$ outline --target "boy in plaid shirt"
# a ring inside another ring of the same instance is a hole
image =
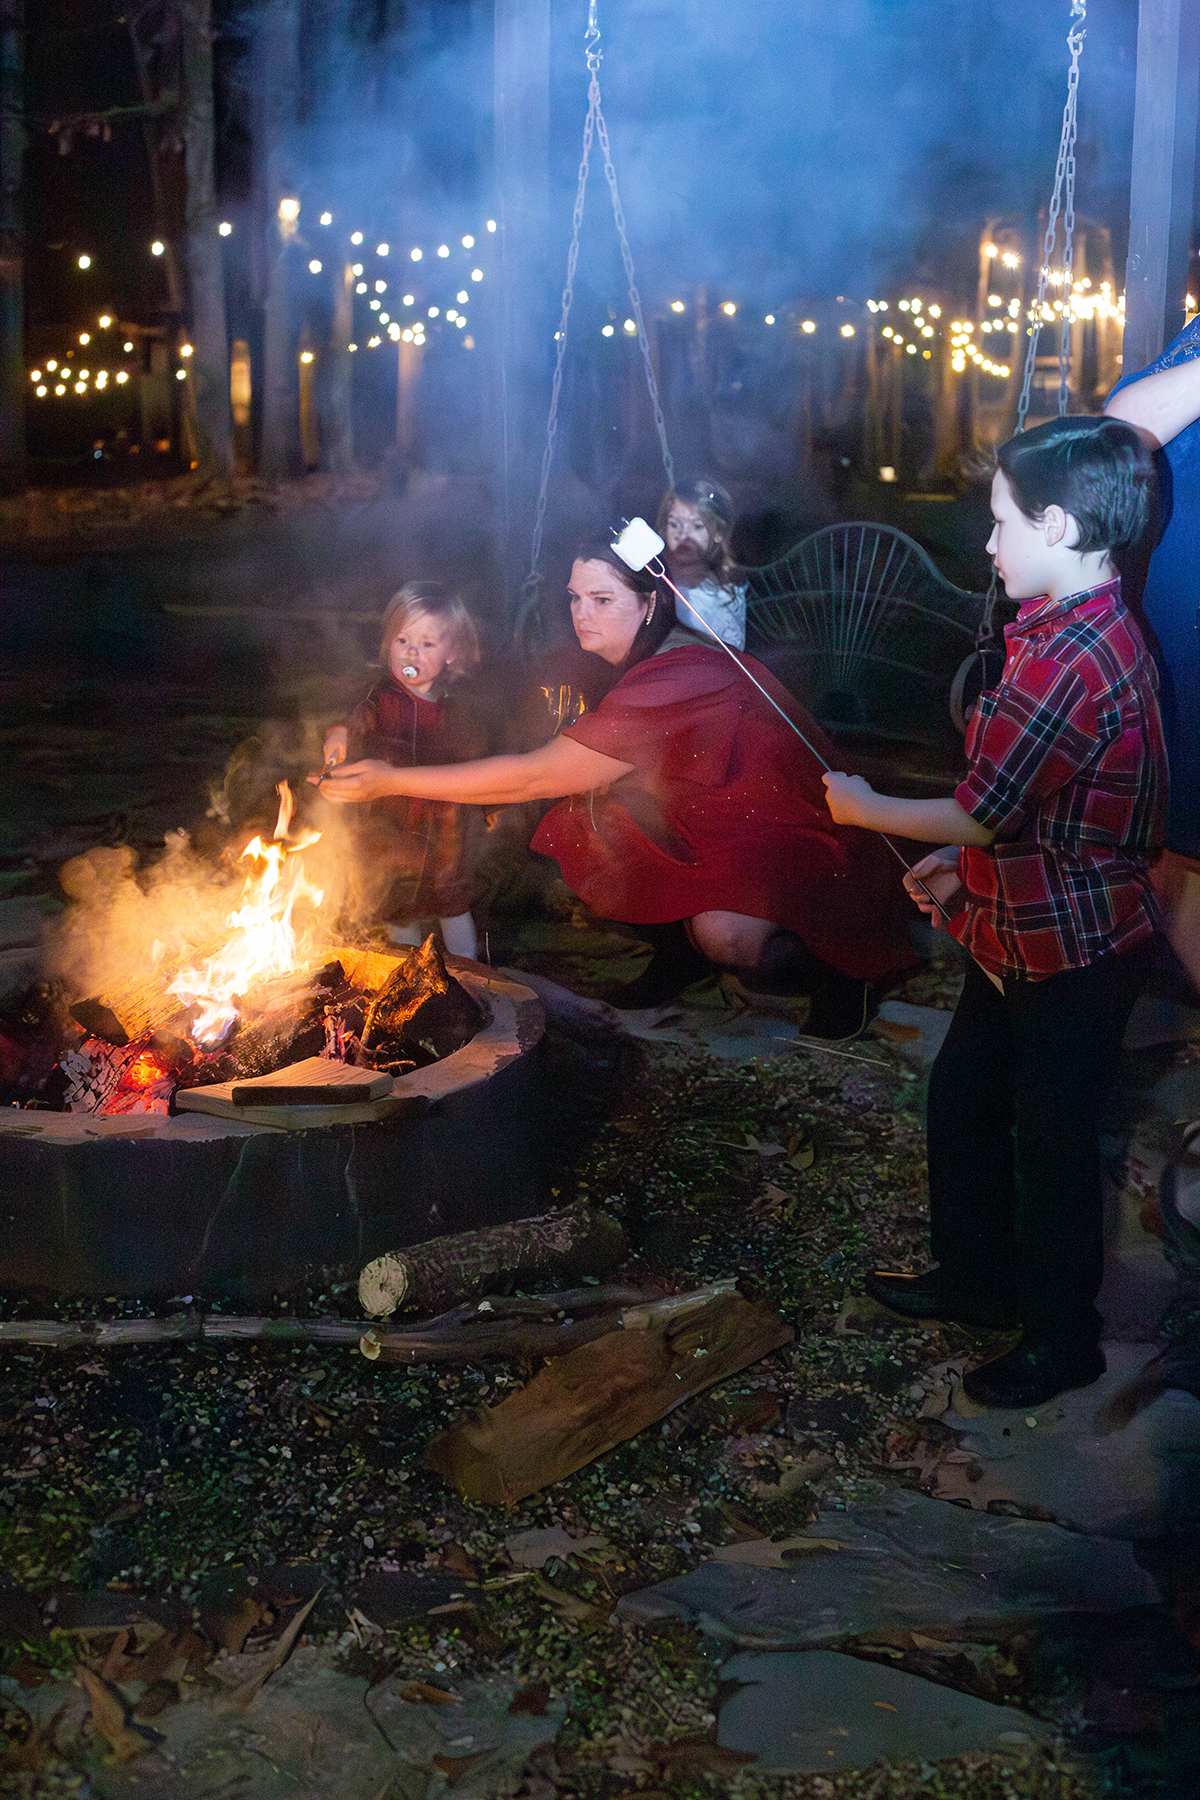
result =
[[[1062,417],[1012,439],[1000,449],[992,490],[993,530],[987,546],[1010,598],[1021,601],[998,686],[982,695],[967,736],[968,774],[951,799],[907,800],[878,796],[860,776],[825,777],[834,820],[946,845],[917,864],[905,884],[923,911],[935,910],[913,879],[923,880],[972,960],[947,1038],[931,1072],[927,1122],[933,1271],[916,1277],[878,1272],[866,1280],[872,1296],[905,1318],[940,1317],[982,1327],[1021,1326],[1017,1347],[965,1375],[964,1388],[977,1404],[1027,1408],[1097,1379],[1105,1368],[1095,1304],[1103,1269],[1099,1125],[1104,1096],[1116,1071],[1124,1031],[1160,922],[1147,867],[1162,846],[1167,776],[1154,670],[1138,628],[1122,604],[1111,553],[1134,543],[1146,527],[1154,467],[1136,431],[1118,420]]]

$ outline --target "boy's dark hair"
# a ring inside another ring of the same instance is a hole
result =
[[[1132,547],[1147,528],[1155,478],[1153,459],[1135,428],[1120,419],[1070,415],[1054,418],[1003,443],[997,453],[997,461],[1023,514],[1038,521],[1050,505],[1057,505],[1078,522],[1079,536],[1074,548],[1080,553]]]

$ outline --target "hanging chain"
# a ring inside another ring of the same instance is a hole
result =
[[[600,55],[598,48],[599,33],[596,21],[596,0],[590,0],[585,47],[589,72],[588,109],[585,122],[559,326],[556,336],[556,353],[545,445],[543,453],[531,546],[530,569],[522,585],[522,597],[518,615],[519,626],[538,607],[542,577],[540,567],[549,482],[558,427],[558,415],[570,315],[589,171],[590,156],[600,101],[598,78]]]
[[[637,339],[643,362],[646,382],[652,406],[660,450],[669,489],[674,487],[674,468],[645,325],[640,294],[636,283],[633,263],[604,116],[597,103],[596,128],[604,159],[604,172],[609,187],[614,219],[619,239],[631,306],[637,329]]]
[[[1053,191],[1051,196],[1017,414],[1016,433],[1024,431],[1036,362],[1051,260],[1056,244],[1059,212],[1065,195],[1063,267],[1064,298],[1059,348],[1058,414],[1066,414],[1069,397],[1068,376],[1073,284],[1073,254],[1078,85],[1080,59],[1085,36],[1086,0],[1072,0],[1071,18],[1081,21],[1070,29],[1067,42],[1071,58]]]
[[[674,470],[627,233],[606,126],[601,107],[599,71],[602,58],[596,0],[589,0],[585,55],[589,74],[588,99],[558,332],[551,395],[532,538],[530,569],[522,585],[522,595],[515,627],[518,637],[539,609],[542,576],[540,567],[549,484],[558,429],[558,416],[570,318],[593,140],[598,135],[603,155],[605,177],[608,184],[643,364],[668,485],[674,485]]]

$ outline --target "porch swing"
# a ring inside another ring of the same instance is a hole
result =
[[[965,730],[964,707],[1000,674],[1005,646],[996,622],[998,587],[994,571],[987,595],[970,594],[942,576],[924,549],[904,532],[874,523],[862,522],[828,527],[804,539],[771,565],[747,571],[747,644],[769,658],[789,685],[797,683],[821,722],[835,732],[850,729],[883,739],[935,741],[942,735],[935,723],[944,703],[959,733]],[[667,486],[674,486],[674,469],[601,99],[598,0],[589,0],[585,46],[588,96],[530,558],[513,629],[517,643],[529,643],[540,631],[543,535],[592,146],[598,138]],[[1059,349],[1059,413],[1067,410],[1074,227],[1076,104],[1087,0],[1071,0],[1067,96],[1018,406],[1017,431],[1025,429],[1060,212],[1063,223],[1062,281],[1064,300]]]

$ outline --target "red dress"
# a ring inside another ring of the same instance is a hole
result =
[[[856,979],[877,979],[914,961],[905,926],[911,915],[898,862],[878,835],[831,821],[817,760],[722,650],[690,644],[651,656],[628,671],[597,707],[562,734],[634,767],[634,773],[599,791],[560,802],[543,820],[531,847],[557,860],[567,885],[602,917],[633,923],[663,923],[718,909],[772,921],[796,934],[823,962]],[[844,761],[815,723],[763,666],[744,654],[742,660],[833,767]]]
[[[363,806],[358,823],[361,852],[356,910],[398,922],[426,916],[455,917],[469,910],[477,895],[471,865],[482,826],[481,809],[426,799],[390,796]],[[469,761],[487,752],[481,727],[455,697],[417,698],[386,676],[347,719],[350,762],[363,757],[385,761],[399,767]]]

